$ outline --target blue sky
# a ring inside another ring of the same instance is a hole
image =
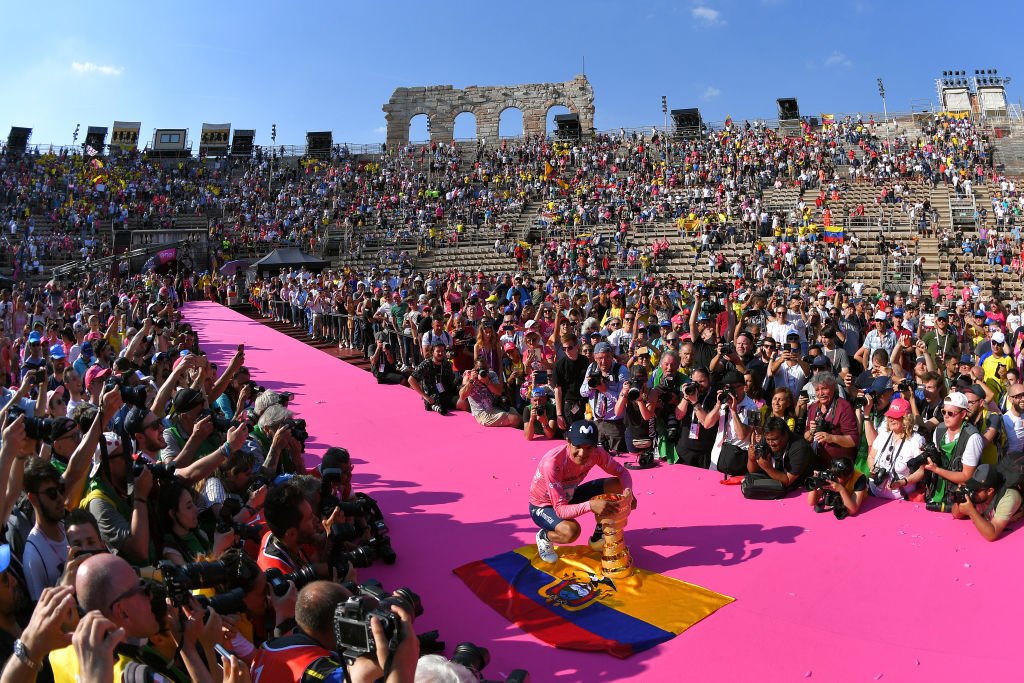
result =
[[[12,125],[33,127],[32,143],[70,144],[75,124],[110,126],[113,120],[142,121],[141,139],[148,140],[156,127],[188,127],[194,143],[203,121],[257,129],[257,143],[269,143],[271,122],[278,125],[278,144],[303,144],[307,130],[333,130],[335,142],[377,142],[385,139],[382,107],[396,87],[440,84],[495,85],[568,80],[581,71],[584,60],[596,97],[596,127],[601,130],[662,123],[661,96],[667,95],[670,108],[699,106],[706,121],[776,116],[776,97],[797,96],[802,113],[881,111],[875,78],[884,78],[890,110],[909,111],[913,103],[935,102],[934,78],[944,69],[998,68],[1000,73],[1023,78],[1013,29],[1024,21],[1024,6],[1011,2],[985,8],[951,2],[749,0],[538,2],[342,2],[240,3],[178,2],[159,10],[156,3],[4,2],[6,32],[0,86],[0,136]],[[502,134],[515,134],[520,124],[512,111],[502,119]],[[456,137],[473,136],[472,120],[458,119]],[[414,121],[413,139],[425,137],[425,121]],[[1008,100],[1018,102],[1020,82],[1008,87]]]

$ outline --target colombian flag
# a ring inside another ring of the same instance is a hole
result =
[[[844,231],[841,225],[832,225],[827,225],[823,227],[824,232],[823,239],[826,242],[844,242]]]
[[[584,546],[559,547],[559,560],[551,565],[538,560],[536,546],[524,546],[514,551],[464,565],[453,571],[479,598],[528,633],[549,644],[566,649],[607,652],[617,657],[625,658],[671,639],[733,600],[703,588],[640,569],[630,578],[616,580],[602,576],[600,554]]]

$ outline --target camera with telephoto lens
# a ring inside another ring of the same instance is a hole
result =
[[[309,436],[307,429],[307,424],[305,419],[289,418],[284,424],[284,428],[290,429],[293,437],[303,445],[308,440]]]
[[[827,489],[830,484],[837,482],[848,473],[845,468],[838,465],[836,460],[828,470],[817,470],[807,477],[804,483],[806,490],[810,491]]]
[[[334,631],[337,650],[349,657],[376,654],[376,642],[371,629],[371,619],[375,616],[379,619],[390,652],[396,650],[401,640],[401,618],[391,610],[391,605],[396,605],[415,615],[422,614],[422,605],[418,595],[407,588],[400,588],[389,596],[377,585],[369,583],[357,586],[354,594],[335,608],[334,621]]]
[[[177,565],[170,561],[164,560],[159,563],[158,567],[167,595],[176,606],[188,604],[193,589],[206,588],[212,588],[229,583],[230,573],[223,562],[216,561],[210,562],[195,562]]]
[[[200,605],[211,608],[220,615],[237,614],[243,614],[246,610],[245,598],[246,594],[245,588],[237,587],[225,592],[221,592],[209,597],[201,595],[195,596]]]
[[[528,672],[522,669],[514,669],[501,681],[483,678],[482,671],[490,663],[490,654],[487,649],[469,642],[463,642],[456,646],[450,661],[464,667],[474,674],[481,683],[527,683],[530,679]]]
[[[596,370],[588,375],[587,382],[589,387],[593,389],[603,384],[608,385],[613,381],[611,377],[603,374],[600,370]]]
[[[700,385],[694,382],[688,382],[682,386],[682,391],[685,396],[692,396],[697,394],[700,389]]]
[[[213,411],[206,409],[201,412],[199,418],[210,417],[212,425],[215,431],[225,433],[236,424],[234,421],[229,419],[218,413],[214,413]]]
[[[52,444],[54,431],[56,426],[56,421],[52,418],[29,417],[21,407],[13,404],[7,410],[12,419],[23,415],[26,434],[29,439],[40,440]]]
[[[239,499],[233,497],[225,499],[221,506],[215,529],[215,533],[224,534],[232,532],[238,535],[240,540],[258,542],[262,539],[265,529],[264,525],[240,523],[233,519],[241,510],[242,505]]]
[[[291,573],[285,574],[276,568],[270,568],[264,571],[268,585],[276,596],[280,598],[287,594],[291,584],[295,585],[297,591],[301,590],[306,585],[318,579],[314,568],[310,565],[304,565]]]
[[[108,379],[104,386],[104,391],[109,391],[115,388],[119,389],[120,395],[124,404],[140,408],[146,408],[148,404],[147,391],[146,386],[126,386],[122,378],[118,376],[113,376]]]
[[[907,467],[911,475],[922,467],[928,464],[929,459],[936,464],[941,465],[941,455],[939,450],[933,442],[928,441],[923,446],[920,454],[912,458],[907,461]]]
[[[142,473],[144,469],[149,469],[152,475],[154,480],[159,482],[172,481],[176,476],[175,471],[176,467],[175,463],[152,462],[140,458],[137,458],[133,463],[132,470],[132,474],[133,478],[138,478]]]

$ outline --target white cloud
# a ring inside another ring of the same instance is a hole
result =
[[[725,23],[720,18],[720,12],[712,8],[702,5],[698,5],[691,10],[692,17],[706,25],[715,25]]]
[[[386,126],[379,126],[374,129],[374,132],[378,134],[384,134],[388,131]]]
[[[718,97],[721,93],[720,89],[713,86],[707,86],[704,90],[701,97],[705,100],[709,100]]]
[[[105,76],[119,76],[123,73],[123,68],[119,66],[105,65],[100,65],[90,62],[82,62],[72,61],[71,68],[75,73],[84,74],[99,74]]]
[[[852,62],[844,53],[837,51],[833,51],[830,56],[826,59],[824,63],[826,67],[841,67],[848,68],[852,66]]]

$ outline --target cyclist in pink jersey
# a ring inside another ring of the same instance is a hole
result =
[[[630,490],[632,482],[630,473],[605,450],[598,445],[599,437],[597,426],[593,421],[581,420],[572,424],[568,432],[567,443],[546,453],[541,459],[531,485],[529,505],[531,517],[540,528],[536,538],[539,557],[545,562],[551,563],[559,559],[553,544],[570,544],[579,537],[581,529],[575,518],[591,512],[598,514],[613,511],[618,503],[592,499],[603,493],[624,493],[631,501],[631,508],[637,507]],[[594,466],[598,466],[612,477],[582,482]],[[604,542],[598,526],[589,542],[591,548],[600,549]]]

